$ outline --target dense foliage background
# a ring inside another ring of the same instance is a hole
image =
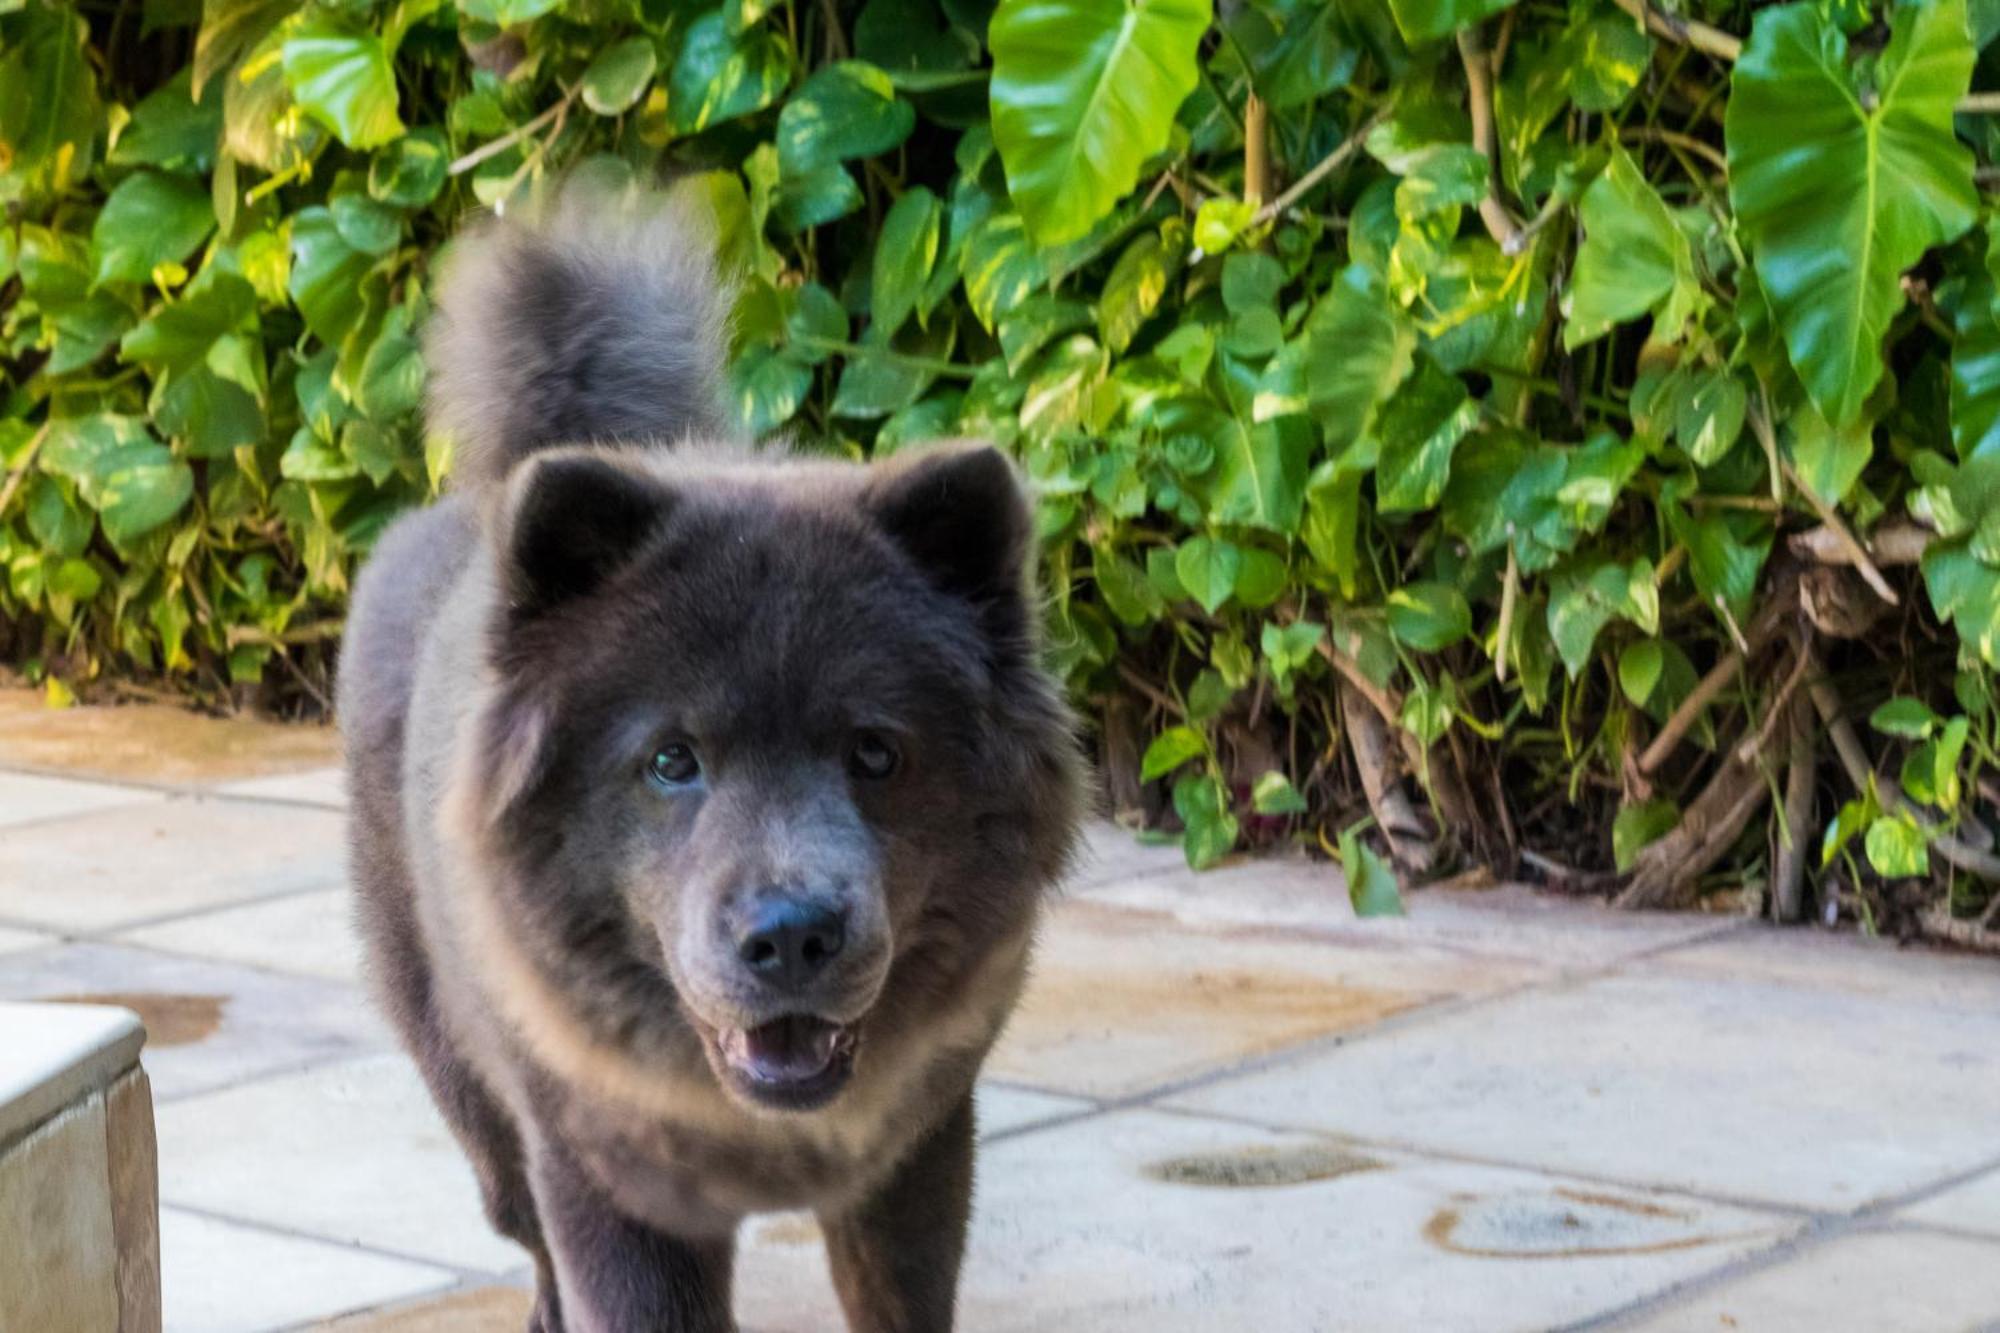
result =
[[[1999,151],[1991,51],[2000,3],[1693,0],[1673,13],[1632,0],[1244,0],[722,0],[0,0],[0,372],[0,652],[61,697],[89,681],[295,709],[322,706],[349,578],[387,519],[437,492],[451,444],[422,432],[420,329],[435,253],[467,210],[518,202],[560,170],[675,184],[716,211],[739,296],[732,393],[746,426],[859,457],[954,433],[1005,442],[1042,488],[1053,653],[1088,709],[1119,812],[1182,833],[1191,862],[1292,838],[1342,854],[1362,910],[1394,910],[1397,880],[1479,866],[1638,903],[1686,903],[1719,884],[1748,904],[1991,941],[2000,601],[2000,264],[1981,187]]]

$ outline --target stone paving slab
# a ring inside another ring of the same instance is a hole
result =
[[[1123,853],[1106,850],[1098,853],[1118,873],[1094,879],[1087,870],[1068,894],[1075,899],[1129,910],[1159,913],[1196,930],[1258,928],[1291,936],[1388,950],[1439,949],[1530,962],[1542,967],[1593,968],[1732,929],[1732,920],[1685,913],[1638,913],[1614,910],[1603,903],[1567,901],[1515,884],[1481,890],[1421,889],[1405,895],[1406,916],[1362,919],[1353,912],[1341,872],[1331,863],[1296,859],[1245,861],[1198,873],[1187,868],[1177,852],[1163,865],[1155,848],[1137,846]],[[1093,836],[1093,847],[1128,834],[1115,830]]]
[[[361,980],[364,955],[354,920],[353,893],[344,886],[266,900],[118,933],[113,939],[173,953],[204,957],[349,983]]]
[[[1252,1076],[1189,1093],[1175,1104],[1285,1126],[1313,1128],[1621,1180],[1841,1212],[1965,1171],[1993,1156],[1992,1114],[2000,1102],[2000,969],[1945,970],[1957,1006],[1912,999],[1898,990],[1866,995],[1844,990],[1831,974],[1818,987],[1761,978],[1758,964],[1768,953],[1799,962],[1778,932],[1754,932],[1755,937],[1704,946],[1716,961],[1693,969],[1666,962],[1640,963],[1586,984],[1511,996]]]
[[[458,1281],[454,1274],[405,1260],[366,1253],[346,1246],[287,1236],[165,1207],[161,1212],[162,1289],[167,1333],[265,1333],[439,1290]]]
[[[57,942],[58,937],[40,932],[0,927],[0,954],[4,954],[49,946]],[[4,901],[4,891],[0,891],[0,901]]]
[[[386,1026],[353,988],[312,979],[110,945],[82,943],[0,956],[0,999],[84,999],[131,1008],[148,1027],[143,1060],[152,1078],[156,1100],[162,1104],[262,1076],[386,1050],[392,1040]]]
[[[985,1155],[961,1301],[961,1326],[984,1333],[1060,1329],[1067,1333],[1208,1333],[1212,1330],[1542,1329],[1583,1318],[1615,1302],[1655,1291],[1773,1243],[1796,1228],[1795,1220],[1654,1193],[1621,1191],[1527,1173],[1355,1149],[1317,1136],[1279,1133],[1134,1110],[1036,1132],[997,1145]],[[821,1253],[810,1232],[753,1229],[738,1266],[739,1311],[747,1327],[770,1333],[813,1333],[839,1325]]]
[[[1196,933],[1160,916],[1120,911],[1089,901],[1070,901],[1051,914],[1039,937],[1033,971],[1022,1003],[988,1066],[995,1076],[1048,1089],[1099,1097],[1129,1096],[1313,1038],[1362,1028],[1386,1016],[1448,998],[1503,989],[1542,974],[1530,965],[1410,947],[1393,949],[1292,939],[1279,932]]]
[[[1784,1265],[1758,1271],[1614,1327],[1662,1332],[1687,1330],[1860,1330],[1925,1332],[1982,1328],[2000,1319],[2000,1245],[1909,1231],[1848,1235],[1809,1250]]]
[[[58,777],[0,772],[0,828],[63,818],[71,815],[164,799],[161,794],[134,787],[79,781]],[[7,902],[4,887],[0,885],[0,908]]]
[[[524,1266],[525,1254],[485,1225],[472,1173],[430,1101],[411,1062],[398,1052],[287,1075],[164,1106],[159,1113],[162,1201],[455,1267],[501,1274]]]
[[[2000,1239],[2000,1167],[1970,1181],[1941,1193],[1902,1212],[1899,1216],[1908,1220],[1978,1233]]]
[[[0,830],[0,915],[14,924],[43,925],[71,931],[105,930],[303,889],[342,884],[343,820],[336,812],[183,798],[79,815],[50,823]]]

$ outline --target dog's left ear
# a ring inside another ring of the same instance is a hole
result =
[[[1012,462],[991,446],[955,445],[895,458],[880,465],[870,483],[865,504],[876,520],[942,590],[974,603],[991,633],[1015,637],[1025,628],[1027,566],[1033,534],[1033,515],[1028,495]]]
[[[598,452],[563,451],[532,457],[513,478],[505,543],[508,610],[518,622],[595,591],[635,555],[648,537],[666,522],[674,507],[670,488],[622,459]]]

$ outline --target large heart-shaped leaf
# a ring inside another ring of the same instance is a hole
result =
[[[1213,512],[1218,520],[1246,524],[1278,532],[1290,532],[1298,525],[1316,439],[1305,417],[1285,416],[1249,425],[1235,418],[1212,440],[1218,456]]]
[[[1651,637],[1659,630],[1659,600],[1652,563],[1642,556],[1628,566],[1608,561],[1591,568],[1567,571],[1552,581],[1547,617],[1548,629],[1572,679],[1587,665],[1599,631],[1614,617],[1627,619]]]
[[[213,162],[221,127],[222,99],[218,88],[211,87],[199,103],[190,96],[190,76],[185,70],[172,81],[147,96],[133,109],[132,122],[119,137],[106,159],[114,165],[186,166],[206,171]]]
[[[1174,560],[1174,571],[1182,587],[1210,614],[1216,612],[1232,595],[1242,564],[1242,551],[1225,538],[1196,535],[1181,543]]]
[[[466,15],[500,26],[509,26],[527,22],[556,8],[562,0],[459,0],[458,7]]]
[[[787,101],[779,117],[777,143],[781,168],[788,174],[803,174],[829,164],[886,152],[904,142],[915,126],[915,112],[909,103],[899,99],[886,73],[865,61],[840,61],[816,70]]]
[[[1396,639],[1419,651],[1432,652],[1443,650],[1467,635],[1471,628],[1471,611],[1463,594],[1452,585],[1436,582],[1415,582],[1391,592],[1387,600],[1387,616],[1390,629]]]
[[[1166,146],[1176,111],[1197,83],[1197,48],[1211,21],[1211,0],[1001,0],[987,33],[994,64],[990,89],[993,138],[1000,151],[1012,197],[1039,242],[1052,246],[1081,237],[1133,188],[1145,160]]]
[[[329,128],[349,147],[367,149],[389,142],[403,133],[396,84],[387,49],[377,34],[320,14],[299,25],[284,40],[283,57],[285,81],[298,105]]]
[[[96,82],[83,46],[90,34],[85,20],[68,4],[31,4],[6,39],[9,48],[0,63],[0,198],[58,193],[90,172],[98,130],[100,105]]]
[[[1379,405],[1410,372],[1416,336],[1408,321],[1392,303],[1380,276],[1359,263],[1348,265],[1316,307],[1307,326],[1308,346],[1306,363],[1309,407],[1322,426],[1330,447],[1337,452],[1362,435],[1372,421]]]
[[[1468,395],[1463,383],[1427,356],[1421,358],[1417,373],[1383,406],[1374,430],[1381,444],[1376,477],[1378,509],[1385,513],[1410,512],[1430,508],[1444,495],[1454,451],[1479,419],[1479,404]]]
[[[1676,340],[1699,292],[1690,244],[1661,199],[1625,151],[1614,149],[1608,169],[1585,191],[1578,208],[1584,234],[1571,280],[1564,346],[1572,348],[1603,335],[1613,327],[1650,311],[1655,314],[1654,338],[1659,341]]]
[[[1178,251],[1168,245],[1158,230],[1143,232],[1124,249],[1104,282],[1098,305],[1098,324],[1106,346],[1116,353],[1122,353],[1158,306],[1179,263]]]
[[[1953,104],[1967,89],[1975,54],[1967,34],[1964,0],[1933,0],[1895,9],[1892,38],[1876,69],[1877,105],[1866,110],[1847,63],[1847,38],[1812,3],[1793,4],[1762,10],[1735,69],[1726,123],[1731,198],[1790,357],[1814,402],[1836,428],[1853,421],[1883,372],[1881,338],[1905,299],[1899,279],[1929,248],[1962,234],[1978,216],[1972,154],[1952,134]]]
[[[931,190],[918,185],[901,196],[886,214],[877,243],[872,267],[871,318],[881,336],[891,336],[918,305],[939,251],[941,205]]]
[[[96,282],[146,282],[157,264],[183,260],[208,236],[215,223],[209,189],[188,177],[144,170],[127,177],[109,196],[92,229],[92,244],[96,257]]]
[[[690,133],[758,111],[778,99],[791,77],[791,51],[783,39],[760,28],[732,35],[720,7],[688,25],[670,80],[669,104],[676,129]]]
[[[343,238],[330,211],[322,206],[302,210],[293,220],[291,228],[292,262],[288,290],[310,329],[328,344],[338,344],[364,312],[360,283],[374,265],[373,257],[355,249]]]
[[[634,35],[599,52],[585,72],[582,81],[582,98],[588,108],[599,115],[614,116],[622,113],[637,103],[651,81],[656,69],[656,54],[652,40]]]
[[[1475,23],[1510,6],[1514,0],[1390,0],[1389,7],[1405,38],[1413,43],[1448,36],[1458,28]]]

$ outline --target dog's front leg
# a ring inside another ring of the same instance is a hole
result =
[[[974,1167],[974,1114],[970,1093],[912,1152],[881,1187],[851,1211],[821,1216],[835,1286],[852,1333],[948,1333],[952,1326],[958,1275],[969,1217]]]
[[[538,1292],[537,1315],[546,1333],[730,1333],[735,1328],[730,1307],[734,1238],[685,1239],[668,1234],[625,1216],[585,1172],[557,1149],[543,1149],[532,1166],[532,1184],[551,1257],[555,1292]]]

